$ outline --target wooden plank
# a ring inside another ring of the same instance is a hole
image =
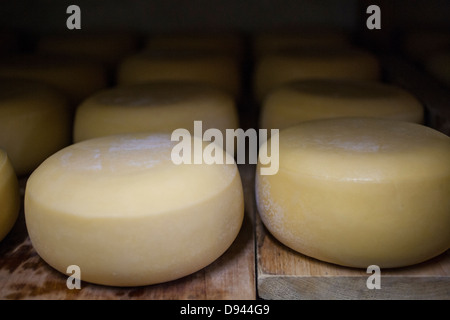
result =
[[[75,289],[69,290],[66,285],[68,276],[56,271],[46,264],[37,254],[32,245],[28,236],[22,209],[19,219],[10,233],[0,244],[0,299],[103,299],[133,299],[196,300],[217,299],[221,300],[240,299],[251,300],[256,298],[254,240],[253,218],[249,215],[250,211],[246,210],[243,226],[238,236],[230,248],[217,260],[210,265],[195,273],[181,279],[157,285],[137,287],[111,287],[91,284],[82,281],[80,290]],[[240,166],[240,170],[245,192],[246,203],[248,197],[253,198],[253,189],[248,183],[252,180],[253,170],[252,166]],[[22,189],[25,184],[22,180]]]
[[[367,280],[372,275],[361,269],[349,268],[327,263],[305,256],[290,249],[279,242],[268,232],[259,218],[257,218],[256,225],[257,251],[257,272],[258,296],[264,299],[299,299],[303,300],[318,299],[386,299],[450,299],[450,250],[443,254],[431,260],[411,267],[381,270],[381,289],[367,289]]]

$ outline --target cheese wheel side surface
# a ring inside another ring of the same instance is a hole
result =
[[[243,198],[241,180],[235,164],[229,165],[186,164],[176,165],[171,161],[171,150],[175,143],[170,141],[170,136],[141,134],[113,136],[84,141],[62,150],[45,161],[32,175],[27,184],[25,198],[25,215],[31,241],[41,257],[54,268],[64,273],[68,265],[76,264],[81,268],[82,280],[105,285],[122,286],[138,286],[170,281],[195,272],[213,262],[230,246],[239,232],[243,217]]]
[[[6,152],[0,149],[0,242],[8,234],[14,225],[18,217],[20,205],[20,199],[19,188],[17,178]]]

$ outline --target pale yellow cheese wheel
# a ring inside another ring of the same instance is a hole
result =
[[[17,79],[0,79],[0,147],[6,151],[18,176],[30,174],[42,161],[55,152],[66,146],[71,142],[72,126],[72,119],[66,98],[53,88],[47,85],[37,81]]]
[[[351,46],[351,36],[342,30],[316,29],[305,29],[292,31],[281,30],[268,32],[263,32],[255,34],[252,38],[252,44],[253,56],[257,58],[262,55],[270,52],[274,52],[291,48],[314,48],[327,49],[339,47],[346,47]]]
[[[425,59],[424,64],[426,70],[433,76],[444,84],[450,87],[450,50],[446,51],[443,51],[439,53],[432,55]]]
[[[120,85],[156,81],[187,81],[203,83],[215,86],[226,91],[236,97],[240,92],[241,81],[240,64],[236,58],[225,54],[214,54],[196,51],[150,50],[126,57],[118,67],[117,83]]]
[[[322,49],[314,48],[310,49],[306,48],[289,48],[291,49],[281,50],[265,54],[256,60],[253,78],[253,86],[254,94],[257,100],[261,101],[269,91],[279,86],[291,81],[310,78],[370,80],[378,80],[380,76],[380,66],[376,56],[370,52],[356,48],[350,48]]]
[[[81,58],[57,56],[51,55],[23,54],[3,59],[0,63],[0,77],[19,78],[41,81],[53,86],[67,96],[71,105],[75,105],[84,99],[89,95],[107,86],[107,78],[105,66],[99,63],[94,62]]]
[[[233,98],[227,93],[214,87],[197,83],[175,82],[169,82],[147,83],[115,87],[95,94],[83,102],[78,108],[76,112],[74,127],[74,142],[97,137],[122,133],[155,132],[171,133],[176,129],[181,128],[188,129],[193,135],[194,121],[202,121],[203,130],[210,128],[220,129],[224,135],[226,129],[236,129],[238,125],[237,109]]]
[[[450,246],[450,138],[442,133],[419,124],[391,120],[370,118],[337,118],[322,120],[312,120],[279,132],[279,172],[274,175],[259,175],[259,169],[256,179],[256,194],[258,211],[266,227],[277,239],[290,248],[313,258],[344,266],[366,268],[370,265],[377,265],[381,268],[402,267],[422,262],[445,252]]]
[[[404,121],[420,123],[424,122],[424,108],[418,99],[407,91],[397,86],[373,81],[332,79],[332,80],[318,79],[294,81],[279,87],[269,93],[263,103],[260,118],[260,128],[283,129],[305,121],[325,118],[346,117],[380,117]]]
[[[0,242],[9,233],[17,220],[20,204],[19,188],[17,178],[6,152],[0,149]]]
[[[173,280],[195,272],[210,264],[223,254],[236,238],[243,220],[243,193],[239,172],[231,157],[231,164],[174,164],[171,159],[171,151],[178,142],[172,142],[169,135],[134,134],[105,137],[85,141],[69,146],[47,159],[28,179],[25,194],[25,219],[32,244],[40,256],[51,266],[65,274],[68,266],[75,265],[80,268],[81,281],[117,286],[141,286]],[[201,149],[201,140],[194,138],[191,144],[200,143]]]
[[[113,66],[126,56],[135,51],[137,47],[137,40],[133,35],[121,32],[112,31],[108,33],[99,32],[95,33],[81,33],[49,34],[41,36],[38,40],[36,46],[36,51],[42,54],[62,55],[72,57],[84,57],[92,59],[98,62],[104,63],[109,66]]]
[[[244,42],[239,34],[223,32],[187,32],[183,33],[158,33],[149,36],[144,45],[145,50],[186,51],[192,51],[216,54],[225,54],[238,59],[243,59],[244,53]]]

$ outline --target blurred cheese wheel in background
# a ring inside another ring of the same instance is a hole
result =
[[[18,216],[20,205],[19,187],[16,175],[8,157],[5,151],[0,149],[0,242],[10,232],[16,221]]]
[[[114,65],[122,59],[136,50],[137,46],[137,39],[130,34],[120,33],[112,31],[108,33],[76,33],[68,32],[65,34],[53,34],[41,36],[38,40],[36,49],[38,53],[44,54],[59,55],[73,57],[83,57],[93,59],[98,62],[105,63],[109,66]]]
[[[223,54],[215,54],[191,51],[155,51],[142,52],[128,57],[120,64],[118,71],[117,81],[119,85],[156,81],[187,81],[203,83],[215,86],[226,91],[236,97],[240,92],[241,78],[239,63],[235,57],[231,57]]]
[[[6,151],[16,172],[20,176],[29,174],[44,160],[53,153],[66,146],[71,142],[72,121],[66,99],[59,92],[45,84],[36,81],[15,79],[0,79],[0,147]]]
[[[265,32],[257,34],[252,38],[252,44],[253,56],[257,58],[265,54],[272,52],[281,51],[292,48],[321,48],[325,49],[334,48],[347,47],[351,45],[351,39],[350,35],[343,31],[335,30],[299,30],[297,31],[291,31]]]
[[[237,110],[233,97],[225,92],[214,87],[197,83],[172,81],[174,82],[145,83],[126,86],[121,86],[102,91],[90,97],[79,106],[76,112],[74,127],[74,138],[76,142],[92,138],[122,133],[147,132],[159,132],[170,133],[174,130],[180,128],[188,129],[193,135],[194,120],[202,121],[203,130],[214,128],[221,130],[224,135],[226,129],[236,129],[239,125]]]
[[[347,117],[379,117],[419,123],[424,122],[424,109],[419,100],[410,93],[399,87],[374,81],[354,80],[334,80],[313,79],[309,80],[298,80],[279,87],[269,93],[263,103],[259,127],[269,129],[282,129],[306,121],[324,118]]]
[[[80,267],[82,280],[99,284],[118,286],[136,286],[153,284],[177,279],[197,271],[211,263],[224,253],[236,238],[242,224],[244,211],[242,185],[238,169],[232,158],[228,159],[231,164],[174,164],[171,159],[171,151],[178,142],[172,142],[169,135],[153,135],[141,134],[105,137],[81,142],[70,146],[48,158],[30,177],[27,183],[25,195],[25,218],[31,241],[38,254],[51,266],[65,274],[68,266],[74,264]],[[193,137],[192,144],[199,143],[202,150],[202,140]]]
[[[366,51],[354,48],[338,48],[334,50],[330,49],[313,49],[295,48],[288,50],[280,51],[267,54],[258,59],[256,63],[254,75],[254,93],[257,100],[261,101],[268,92],[276,87],[291,81],[310,78],[341,79],[379,80],[381,71],[378,60],[374,55]]]
[[[368,118],[337,118],[322,120],[312,120],[279,132],[279,172],[274,175],[256,175],[256,192],[258,209],[263,222],[270,232],[285,245],[299,252],[317,259],[345,266],[366,268],[370,265],[377,265],[382,268],[400,267],[419,263],[445,252],[450,246],[450,138],[434,129],[418,124],[392,120]],[[265,153],[266,144],[260,148]]]
[[[424,62],[424,66],[427,72],[428,72],[432,75],[437,79],[448,86],[450,86],[450,50],[444,51],[431,55],[427,58],[426,58]]]
[[[37,80],[44,82],[53,86],[67,96],[71,105],[76,105],[83,99],[96,91],[106,87],[107,85],[106,71],[104,65],[83,59],[58,56],[25,54],[3,59],[0,63],[0,77],[19,78]]]
[[[144,45],[144,49],[150,51],[191,51],[215,54],[227,55],[231,57],[234,57],[239,60],[243,59],[244,53],[244,46],[243,39],[238,34],[218,32],[204,33],[206,32],[192,32],[190,33],[176,33],[156,34],[150,35]]]

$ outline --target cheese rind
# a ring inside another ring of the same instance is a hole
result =
[[[241,79],[240,68],[238,60],[234,57],[224,54],[218,54],[193,51],[158,51],[149,50],[128,57],[124,59],[118,68],[117,82],[121,85],[132,84],[145,82],[172,81],[184,81],[197,82],[215,86],[226,91],[236,97],[240,93]]]
[[[232,33],[202,33],[161,33],[151,35],[145,42],[144,47],[146,51],[168,51],[172,52],[183,51],[192,51],[216,54],[225,54],[240,60],[242,60],[244,56],[244,46],[243,39],[241,39],[240,35]]]
[[[18,181],[12,166],[6,152],[0,149],[0,242],[8,234],[13,227],[18,217],[20,205],[20,199]]]
[[[238,127],[238,116],[234,100],[229,94],[213,87],[201,84],[186,82],[177,82],[159,82],[118,87],[99,92],[85,100],[78,108],[76,112],[74,127],[74,141],[77,142],[97,137],[123,133],[151,132],[170,133],[176,129],[181,128],[187,129],[193,134],[194,121],[202,121],[203,129],[214,128],[221,130],[225,134],[225,129],[234,129]]]
[[[72,123],[70,112],[66,99],[53,88],[36,81],[17,79],[0,79],[0,147],[6,150],[17,175],[21,176],[29,174],[46,158],[55,152],[69,144],[71,139]]]
[[[89,95],[107,86],[107,80],[106,69],[102,64],[81,58],[65,57],[57,55],[31,54],[22,54],[7,58],[0,62],[0,77],[35,80],[43,82],[54,87],[66,96],[72,105],[76,105]]]
[[[369,52],[355,48],[323,49],[292,48],[264,54],[256,62],[254,77],[254,90],[255,96],[258,101],[262,101],[269,92],[279,86],[294,80],[323,78],[324,79],[343,79],[366,80],[378,80],[380,76],[380,67],[376,56]]]
[[[41,54],[46,54],[64,56],[79,58],[87,58],[101,63],[105,63],[109,66],[113,66],[126,56],[134,52],[137,46],[135,37],[129,34],[114,31],[110,33],[99,33],[61,34],[54,34],[41,36],[38,40],[36,46],[36,51]]]
[[[310,121],[281,131],[279,149],[280,168],[276,175],[268,176],[256,175],[256,192],[258,209],[265,226],[280,241],[294,250],[317,259],[345,266],[365,268],[373,264],[383,268],[400,267],[414,264],[427,260],[444,252],[450,247],[450,165],[450,138],[441,133],[418,124],[379,119],[359,118],[338,119]]]
[[[81,270],[81,280],[105,285],[124,286],[141,286],[173,280],[194,272],[213,262],[231,245],[238,233],[243,220],[243,197],[241,181],[236,164],[192,165],[187,164],[175,165],[171,159],[171,152],[176,142],[172,142],[169,135],[134,134],[105,137],[81,142],[62,150],[46,160],[31,176],[27,183],[25,197],[25,217],[30,238],[39,255],[54,268],[64,273],[69,265],[78,265]],[[194,137],[193,143],[202,141]]]
[[[419,100],[406,90],[396,86],[373,81],[353,80],[337,80],[311,79],[294,81],[280,87],[269,93],[263,103],[260,120],[260,127],[283,129],[307,121],[325,118],[348,117],[378,117],[411,122],[422,123],[424,119],[424,109]]]

